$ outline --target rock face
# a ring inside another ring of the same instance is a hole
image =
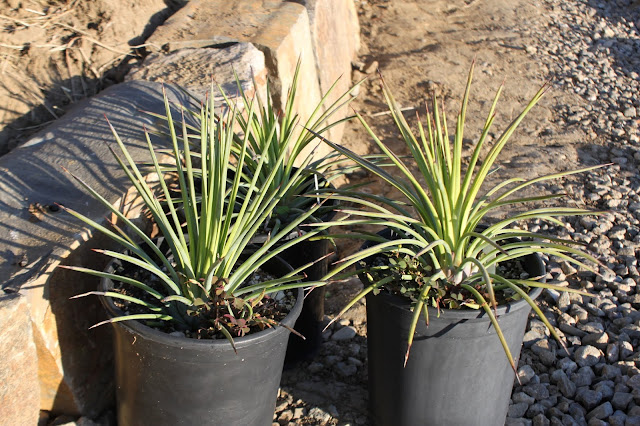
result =
[[[312,107],[320,101],[320,93],[311,38],[308,15],[304,6],[291,2],[243,0],[232,2],[222,0],[192,1],[166,21],[164,25],[158,28],[150,38],[148,42],[172,50],[186,45],[192,47],[210,47],[224,42],[235,41],[248,42],[253,44],[264,53],[274,90],[272,94],[277,107],[284,104],[287,88],[291,86],[298,57],[302,58],[300,87],[304,87],[305,103],[299,102],[303,107],[302,111],[306,116],[310,115]]]
[[[348,90],[351,83],[351,61],[355,58],[360,46],[360,32],[358,19],[353,0],[306,0],[302,3],[307,7],[308,12],[315,55],[320,88],[322,94],[327,93],[338,77],[339,79],[328,99],[329,105],[342,94]],[[329,138],[337,142],[341,140],[343,132],[343,124],[332,129],[329,134]],[[340,119],[348,115],[347,109],[343,107],[333,119]]]
[[[231,42],[250,42],[264,53],[266,65],[271,83],[274,104],[278,109],[284,105],[288,90],[291,86],[297,61],[301,59],[301,67],[296,107],[302,124],[311,116],[322,95],[340,76],[344,75],[325,105],[329,105],[349,88],[350,82],[350,65],[359,45],[357,17],[352,0],[311,0],[303,2],[307,7],[299,3],[270,0],[242,0],[231,2],[223,0],[195,0],[190,2],[156,30],[149,40],[149,44],[163,47],[166,52],[183,48],[210,47]],[[342,128],[338,126],[327,133],[328,138],[338,141],[342,134]],[[324,156],[330,150],[324,144],[320,144],[315,156]],[[347,111],[340,111],[341,116],[331,117],[335,120],[344,117]]]
[[[0,295],[0,331],[0,359],[2,359],[2,367],[0,371],[0,416],[3,424],[22,425],[33,425],[38,423],[39,415],[40,391],[38,382],[36,349],[33,339],[32,326],[26,301],[23,297],[14,294],[10,295]]]
[[[210,89],[212,76],[215,84],[220,84],[227,95],[232,97],[236,95],[237,89],[235,77],[237,76],[247,96],[251,97],[257,90],[264,100],[266,92],[267,71],[265,67],[264,54],[250,43],[239,43],[223,48],[182,48],[166,54],[154,53],[149,56],[141,67],[133,70],[126,77],[126,81],[143,80],[174,84],[187,89],[199,100],[203,99]],[[217,96],[216,102],[222,102],[222,96]],[[254,88],[254,80],[258,87]]]

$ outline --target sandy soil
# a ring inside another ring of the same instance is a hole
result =
[[[414,107],[424,115],[424,104],[434,90],[444,101],[451,120],[458,111],[468,71],[474,58],[477,63],[465,134],[470,149],[477,139],[495,92],[503,81],[505,85],[493,131],[494,136],[499,135],[549,77],[537,62],[531,36],[539,28],[546,25],[545,9],[538,1],[506,0],[440,0],[427,2],[406,0],[387,1],[372,0],[359,3],[364,48],[361,57],[365,71],[371,72],[377,63],[384,78],[403,107]],[[581,98],[565,94],[552,88],[538,106],[531,112],[502,155],[502,165],[512,174],[526,177],[574,167],[579,162],[577,150],[582,144],[591,143],[593,135],[586,135],[577,129],[566,128],[553,118],[559,105],[584,103]],[[377,78],[371,76],[354,106],[365,114],[375,114],[385,110]],[[390,119],[386,117],[370,117],[369,122],[375,131],[389,146],[402,152]],[[360,124],[352,123],[343,143],[361,152],[368,152],[370,144]],[[355,80],[363,75],[355,71]],[[407,117],[416,114],[408,110]]]
[[[567,127],[556,111],[572,105],[583,105],[585,101],[580,97],[555,89],[546,69],[536,57],[534,37],[537,31],[547,25],[549,13],[541,1],[505,0],[439,0],[426,2],[417,0],[370,0],[358,2],[363,46],[353,77],[353,82],[369,77],[352,106],[365,116],[369,125],[383,142],[398,154],[406,154],[392,119],[383,113],[387,110],[380,88],[380,80],[375,71],[379,70],[401,106],[408,109],[404,115],[411,122],[416,122],[416,112],[424,116],[425,106],[434,92],[444,103],[451,124],[459,109],[468,72],[474,59],[476,67],[465,129],[465,151],[470,153],[479,136],[495,93],[504,81],[504,89],[497,110],[497,115],[490,138],[498,137],[544,83],[550,81],[552,86],[540,103],[531,111],[497,161],[500,167],[490,180],[494,182],[511,176],[532,177],[595,163],[583,148],[603,142],[594,134],[585,134],[579,127]],[[360,153],[375,152],[370,138],[359,122],[349,123],[342,144]],[[376,194],[397,197],[386,185],[381,185],[374,180],[368,190]],[[340,242],[342,255],[356,249],[357,243]],[[351,180],[358,181],[364,179],[359,174]]]
[[[1,0],[0,5],[0,156],[25,140],[28,136],[62,115],[72,104],[122,80],[127,70],[145,56],[144,41],[178,6],[179,0],[138,0],[134,1],[116,0]]]

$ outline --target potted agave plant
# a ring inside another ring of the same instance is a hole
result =
[[[302,126],[295,108],[300,69],[300,60],[298,60],[291,86],[288,90],[284,111],[278,112],[269,96],[264,101],[257,93],[255,99],[257,106],[254,114],[239,114],[237,122],[242,133],[248,134],[247,150],[236,149],[231,153],[242,166],[237,168],[245,180],[255,180],[257,186],[273,191],[281,187],[285,188],[276,207],[264,222],[261,234],[254,241],[262,241],[294,222],[300,224],[299,217],[304,214],[304,222],[322,223],[331,220],[335,214],[336,203],[331,199],[323,203],[319,201],[335,189],[330,183],[354,167],[344,167],[345,158],[335,151],[321,157],[314,155],[315,149],[322,142],[315,137],[352,117],[330,122],[331,117],[353,99],[351,93],[355,86],[342,94],[329,105],[327,101],[337,82],[331,86]],[[322,340],[321,335],[324,312],[325,288],[308,286],[310,290],[306,293],[302,311],[295,325],[295,330],[301,335],[291,334],[286,359],[288,364],[313,358],[318,351]],[[327,239],[308,239],[279,253],[281,257],[295,268],[310,264],[303,272],[306,282],[314,282],[327,273],[331,242]],[[255,101],[248,97],[238,81],[238,95],[246,107]],[[280,245],[309,228],[295,227],[287,237],[276,245]],[[319,203],[319,208],[311,215],[307,214],[309,207]],[[226,102],[231,103],[231,99],[223,92]]]
[[[111,323],[114,328],[118,420],[120,425],[230,424],[271,425],[289,334],[302,307],[303,285],[320,285],[316,282],[301,283],[302,271],[311,265],[307,264],[292,268],[277,255],[323,231],[322,226],[291,238],[291,232],[319,211],[320,204],[312,203],[258,245],[254,241],[266,220],[275,215],[281,199],[289,192],[294,181],[277,186],[269,184],[277,178],[277,167],[265,175],[261,172],[267,165],[267,157],[262,157],[253,165],[255,174],[245,180],[246,175],[234,171],[243,169],[254,130],[247,128],[239,141],[233,131],[240,118],[236,104],[223,105],[221,115],[215,115],[213,96],[198,110],[199,134],[189,133],[184,114],[181,121],[174,122],[170,104],[165,93],[166,122],[169,132],[169,151],[154,147],[146,130],[145,134],[151,161],[145,166],[136,164],[113,128],[113,134],[122,155],[114,154],[159,231],[159,238],[152,238],[130,219],[78,178],[79,183],[118,219],[107,227],[74,210],[66,209],[73,215],[118,243],[123,251],[99,250],[114,259],[105,272],[70,265],[69,269],[89,273],[102,279],[101,289],[77,296],[99,295],[108,311],[108,320],[94,326]],[[151,186],[145,179],[149,170],[157,174],[157,184]],[[249,102],[245,118],[252,121],[256,104]],[[168,151],[169,161],[161,159]]]
[[[341,146],[326,140],[329,145],[397,190],[404,198],[398,201],[377,197],[347,193],[336,198],[365,206],[369,209],[343,209],[354,218],[341,224],[380,224],[386,228],[378,234],[354,234],[367,240],[361,251],[343,259],[341,265],[324,278],[337,277],[353,264],[365,287],[344,309],[343,313],[362,297],[366,297],[371,420],[378,425],[504,425],[515,371],[529,312],[533,309],[555,338],[562,342],[534,301],[544,288],[554,288],[560,291],[577,291],[544,283],[545,268],[539,254],[554,256],[588,269],[596,259],[574,246],[574,242],[516,228],[517,221],[540,219],[560,224],[559,216],[593,214],[579,208],[559,207],[535,207],[522,211],[524,203],[549,201],[562,195],[518,196],[519,192],[533,184],[592,169],[562,172],[527,180],[515,177],[488,188],[486,181],[499,154],[527,113],[543,95],[545,88],[540,89],[522,112],[489,147],[488,138],[501,88],[496,94],[480,136],[467,163],[462,156],[463,132],[473,70],[472,66],[453,135],[449,136],[445,120],[434,97],[426,128],[418,120],[416,137],[387,86],[382,82],[384,96],[409,154],[409,159],[396,155],[378,139],[359,114],[359,118],[392,166],[383,168]],[[489,222],[488,214],[508,209],[517,209],[499,221]]]

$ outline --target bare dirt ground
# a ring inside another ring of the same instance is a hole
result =
[[[355,63],[353,81],[369,76],[353,106],[364,114],[378,136],[393,149],[403,153],[389,116],[378,115],[386,110],[375,71],[378,67],[401,105],[408,108],[407,116],[412,119],[415,111],[424,111],[424,104],[434,91],[444,100],[450,119],[457,113],[467,74],[474,58],[477,64],[471,103],[467,118],[467,145],[469,150],[477,138],[495,91],[504,80],[505,87],[492,134],[496,137],[549,77],[537,60],[533,34],[547,26],[548,15],[540,0],[437,0],[428,2],[417,0],[357,0],[363,42],[359,60]],[[89,2],[77,0],[3,0],[0,7],[0,155],[26,139],[32,133],[63,114],[69,105],[123,79],[129,68],[142,60],[145,54],[144,40],[177,6],[177,0],[145,0],[136,2],[97,0]],[[552,89],[529,116],[502,155],[504,170],[520,176],[530,176],[573,167],[579,162],[578,149],[581,145],[595,143],[596,134],[587,135],[578,128],[566,127],[555,119],[559,106],[585,103],[580,97]],[[372,150],[370,138],[359,123],[352,122],[342,142],[350,148],[363,153]],[[369,190],[384,194],[388,191],[374,185]]]
[[[385,80],[403,107],[412,107],[424,114],[424,105],[434,90],[444,101],[451,120],[457,113],[471,63],[475,59],[477,63],[466,127],[467,148],[471,148],[478,137],[495,92],[503,81],[505,86],[492,134],[497,137],[549,77],[536,60],[532,32],[546,25],[545,8],[537,1],[508,0],[400,1],[371,0],[367,2],[359,2],[362,33],[364,44],[360,57],[366,71],[371,72],[377,62]],[[541,102],[529,115],[502,155],[501,165],[511,174],[526,177],[574,167],[579,163],[577,150],[582,144],[593,143],[593,136],[556,123],[555,112],[559,105],[576,104],[585,102],[580,98],[552,88]],[[385,110],[377,78],[371,77],[353,106],[365,114],[375,114]],[[375,131],[389,146],[402,152],[390,119],[386,117],[371,117],[369,121]],[[359,124],[352,122],[343,143],[359,152],[365,152],[370,148],[369,138]],[[413,112],[407,111],[407,117],[412,118]],[[355,79],[363,74],[355,71]]]
[[[139,0],[133,1],[113,0],[1,0],[0,5],[0,155],[5,153],[53,120],[63,115],[70,105],[93,95],[110,85],[121,81],[129,68],[142,60],[145,55],[145,39],[179,6],[180,0]]]

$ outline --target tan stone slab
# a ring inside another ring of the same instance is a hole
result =
[[[360,29],[356,9],[352,0],[305,0],[303,3],[308,9],[312,39],[316,58],[320,88],[322,94],[327,93],[336,80],[339,80],[328,98],[327,105],[331,104],[351,87],[351,62],[356,58],[360,43]],[[344,124],[331,128],[327,136],[331,141],[340,142],[344,131]],[[349,108],[342,108],[332,117],[333,121],[339,120],[349,115]]]
[[[24,298],[16,294],[0,295],[0,357],[2,364],[0,371],[0,418],[2,424],[11,425],[36,425],[39,418],[39,404],[40,396],[37,372],[37,364],[36,347],[33,341],[32,327],[27,303]]]
[[[292,84],[297,61],[301,57],[301,69],[296,108],[303,123],[311,115],[321,98],[318,76],[308,14],[305,7],[297,3],[274,0],[238,0],[231,2],[224,0],[191,0],[187,5],[176,13],[154,32],[148,41],[153,44],[168,47],[177,43],[197,42],[202,47],[209,39],[213,45],[221,40],[235,40],[252,43],[264,53],[272,89],[271,94],[278,109],[284,105],[288,89]],[[316,155],[325,155],[329,150],[326,145],[320,143],[320,149],[316,150]],[[311,148],[304,154],[310,153]]]
[[[147,57],[142,65],[132,70],[126,77],[126,81],[142,80],[174,84],[183,87],[189,87],[192,94],[199,100],[204,99],[211,86],[211,78],[215,79],[215,84],[220,84],[228,96],[235,96],[238,92],[235,78],[236,74],[245,93],[250,97],[255,93],[254,80],[260,95],[264,98],[266,94],[267,71],[265,65],[264,54],[250,43],[241,42],[222,48],[181,48],[168,53],[160,52],[153,53]],[[222,102],[222,97],[217,95],[216,102]]]

